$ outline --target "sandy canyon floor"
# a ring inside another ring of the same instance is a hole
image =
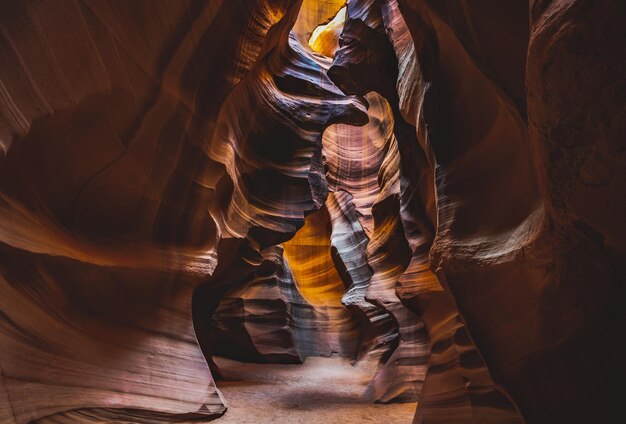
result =
[[[333,424],[367,423],[408,424],[412,422],[416,407],[416,403],[374,404],[363,395],[372,375],[372,368],[366,364],[352,366],[349,361],[341,358],[311,358],[301,365],[248,364],[222,358],[215,358],[223,373],[225,379],[217,382],[227,402],[228,410],[224,416],[216,420],[216,424],[310,424],[314,423]]]

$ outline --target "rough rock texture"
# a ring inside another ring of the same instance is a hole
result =
[[[221,374],[211,357],[214,351],[251,361],[299,362],[309,355],[343,355],[380,364],[366,390],[373,400],[419,400],[415,423],[545,423],[612,422],[621,413],[626,351],[626,243],[625,148],[626,4],[620,0],[344,0],[172,1],[0,1],[0,422],[205,422],[225,412],[224,401],[211,376]]]

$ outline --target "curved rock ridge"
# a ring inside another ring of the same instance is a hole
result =
[[[380,190],[378,178],[380,168],[385,158],[393,132],[393,118],[391,110],[385,99],[375,93],[369,93],[364,97],[368,103],[368,124],[362,127],[340,124],[331,126],[324,132],[323,141],[323,151],[328,187],[330,192],[338,192],[343,191],[350,194],[360,224],[369,238],[373,232],[374,223],[371,210],[376,200]]]
[[[368,121],[364,105],[355,97],[345,97],[325,75],[324,70],[312,53],[301,45],[292,32],[286,44],[279,49],[274,49],[228,96],[218,118],[217,139],[211,140],[210,155],[217,161],[224,164],[233,185],[231,199],[223,215],[222,236],[243,238],[252,230],[251,235],[262,247],[289,239],[303,222],[304,214],[320,208],[323,204],[327,193],[321,161],[321,139],[323,131],[328,125],[339,122],[362,124]],[[253,114],[246,113],[252,107]]]
[[[246,361],[288,363],[300,363],[301,359],[294,333],[297,317],[302,315],[293,310],[299,306],[305,307],[309,305],[298,293],[290,269],[283,257],[283,251],[277,246],[263,250],[263,263],[250,275],[246,276],[246,281],[222,299],[212,318],[211,335],[214,354]]]
[[[248,361],[298,363],[308,356],[342,356],[379,365],[365,395],[376,401],[419,401],[414,423],[610,423],[621,415],[626,349],[625,103],[626,5],[622,0],[323,0],[196,1],[26,0],[0,3],[0,423],[207,422],[225,413],[225,401],[212,379],[221,375],[211,356],[217,353]]]
[[[3,392],[9,400],[0,402],[0,422],[126,420],[135,422],[164,422],[211,419],[225,412],[224,405],[205,361],[210,350],[201,324],[192,325],[192,314],[210,307],[194,289],[216,270],[217,258],[227,270],[233,251],[248,263],[255,260],[261,247],[289,237],[304,223],[304,213],[321,207],[326,194],[321,167],[321,135],[327,125],[338,122],[365,123],[365,107],[358,99],[341,94],[290,33],[301,2],[277,1],[158,4],[83,1],[51,4],[35,2],[4,3],[1,12],[3,70],[0,74],[3,159],[0,167],[2,266],[3,313],[1,363]],[[255,254],[219,240],[248,238]],[[218,297],[223,289],[210,277],[203,285],[213,285]],[[282,155],[267,157],[268,147]]]
[[[2,140],[6,153],[1,165],[2,215],[2,319],[0,359],[3,391],[8,399],[0,403],[0,422],[38,422],[115,419],[142,422],[165,422],[214,418],[226,409],[195,340],[191,319],[191,296],[199,274],[208,275],[216,265],[212,231],[199,240],[172,245],[153,244],[153,227],[160,210],[174,200],[166,196],[167,181],[179,172],[176,165],[190,142],[187,135],[194,122],[194,98],[207,90],[217,96],[229,88],[212,80],[213,87],[203,82],[201,50],[211,50],[212,33],[221,31],[217,23],[228,21],[235,27],[245,27],[253,13],[261,18],[263,10],[250,8],[238,18],[236,9],[217,2],[203,6],[185,3],[151,7],[154,26],[143,27],[145,4],[86,2],[25,2],[1,4],[2,48]],[[245,68],[235,62],[240,52],[229,51],[220,67],[212,70],[220,79]],[[20,116],[21,128],[7,132],[4,116]],[[266,31],[274,22],[265,18]],[[233,46],[251,35],[242,35]]]
[[[608,358],[623,350],[617,342],[625,335],[615,294],[620,292],[624,269],[614,261],[620,256],[617,229],[602,243],[602,225],[568,202],[572,179],[549,163],[553,161],[570,170],[579,169],[555,149],[545,148],[562,139],[558,128],[575,137],[585,133],[581,124],[572,124],[576,113],[555,104],[581,105],[596,98],[597,82],[567,79],[581,70],[588,51],[580,41],[606,46],[594,59],[594,71],[612,88],[617,81],[615,53],[621,45],[614,16],[624,9],[615,2],[598,7],[587,1],[559,2],[530,2],[532,30],[530,45],[526,15],[529,5],[525,2],[487,6],[482,2],[463,3],[398,0],[414,42],[422,76],[411,91],[407,89],[402,113],[417,124],[419,141],[434,158],[437,190],[437,234],[431,253],[432,265],[446,289],[452,294],[472,338],[490,370],[495,382],[509,394],[527,422],[581,422],[612,419],[618,382],[606,367],[609,362],[624,376],[623,367]],[[620,114],[614,103],[606,98],[598,102],[608,123]],[[578,53],[564,58],[553,47],[558,44]],[[606,128],[597,139],[599,145],[607,146]],[[581,115],[594,122],[594,112],[586,108]],[[587,384],[600,388],[590,396],[583,387]],[[547,121],[562,112],[563,121]],[[599,32],[585,30],[577,29],[596,25]],[[582,375],[578,367],[582,360],[587,364]],[[406,90],[407,82],[398,86]],[[543,122],[541,131],[535,124]]]
[[[367,320],[365,326],[372,335],[378,333],[370,343],[369,357],[376,356],[381,360],[381,367],[368,388],[368,396],[378,401],[387,402],[393,400],[411,401],[416,399],[423,379],[427,354],[427,338],[421,329],[416,316],[404,307],[395,293],[395,282],[406,266],[404,262],[410,252],[402,249],[406,243],[401,228],[399,232],[394,231],[394,211],[388,211],[388,204],[394,203],[390,198],[399,194],[398,151],[393,131],[394,125],[393,114],[387,102],[379,94],[371,93],[365,97],[369,104],[369,124],[360,128],[341,125],[330,126],[324,134],[324,151],[329,189],[335,192],[328,196],[333,224],[333,244],[346,272],[349,287],[343,299],[344,304],[355,307]],[[393,331],[379,331],[391,327]]]
[[[427,253],[433,241],[435,217],[435,203],[432,154],[425,143],[417,143],[415,127],[405,123],[402,116],[407,110],[415,85],[422,84],[423,78],[420,73],[412,39],[395,2],[386,2],[382,6],[371,3],[368,13],[357,7],[354,16],[367,16],[370,22],[378,22],[371,27],[366,24],[367,19],[346,22],[340,49],[329,72],[338,85],[349,92],[358,93],[373,90],[386,95],[391,103],[394,117],[393,133],[398,145],[397,152],[389,169],[399,173],[391,178],[382,171],[381,181],[395,181],[387,191],[395,194],[386,200],[386,211],[377,204],[382,229],[379,243],[386,247],[372,250],[381,250],[396,260],[403,257],[405,262],[396,267],[395,275],[391,266],[387,276],[391,290],[386,298],[391,304],[396,294],[416,313],[426,320],[426,327],[410,315],[401,316],[400,324],[405,326],[405,337],[414,347],[404,359],[405,370],[405,376],[413,373],[414,380],[420,382],[415,394],[421,399],[415,422],[433,419],[454,420],[461,422],[497,422],[502,419],[517,422],[521,421],[509,400],[495,387],[483,362],[478,353],[470,364],[461,360],[463,349],[454,349],[443,355],[429,354],[428,336],[432,335],[434,344],[442,343],[440,334],[466,330],[462,323],[449,317],[458,315],[436,278],[430,271]],[[375,75],[387,75],[387,79],[362,79],[355,83],[354,79],[363,78],[359,71],[365,68],[376,69]],[[378,41],[365,45],[360,44],[358,40],[365,38]],[[396,56],[398,67],[394,70],[390,55]],[[468,339],[466,351],[477,352]],[[372,258],[374,263],[385,255],[380,253]],[[382,22],[371,18],[376,13],[380,13]],[[425,377],[426,361],[432,371]],[[441,414],[440,405],[446,405],[446,413]],[[426,389],[422,392],[421,383],[425,381]],[[353,16],[348,3],[348,17]],[[413,78],[411,85],[403,79]],[[389,39],[380,33],[384,29]],[[370,291],[375,287],[373,282]]]
[[[224,356],[250,362],[289,363],[300,363],[310,356],[330,356],[334,354],[353,357],[356,343],[354,323],[350,315],[340,305],[330,305],[325,302],[307,301],[300,292],[299,287],[305,295],[312,296],[304,286],[299,286],[284,255],[284,249],[278,245],[262,250],[263,262],[249,275],[245,276],[245,282],[235,284],[238,288],[226,294],[221,300],[212,318],[211,331],[213,354]],[[297,275],[306,278],[306,271],[298,270]],[[299,268],[298,257],[292,257]],[[308,229],[306,225],[301,231]],[[331,247],[326,245],[325,250]]]
[[[341,302],[363,320],[361,336],[362,340],[359,357],[375,358],[384,362],[397,343],[397,324],[385,309],[366,300],[366,295],[373,273],[367,258],[367,249],[374,226],[374,222],[371,209],[379,192],[378,173],[386,154],[390,140],[392,126],[390,120],[389,107],[381,97],[372,93],[365,96],[369,104],[368,113],[369,121],[367,125],[360,127],[339,124],[331,126],[324,133],[323,147],[327,180],[330,192],[327,204],[332,223],[332,246],[335,250],[335,261],[339,269],[344,270],[342,276],[347,288]]]
[[[373,236],[368,245],[368,261],[373,270],[373,275],[366,293],[366,299],[378,305],[390,313],[399,326],[398,346],[373,380],[370,388],[377,398],[384,402],[395,398],[406,399],[418,399],[426,370],[428,354],[428,337],[420,320],[401,303],[396,293],[396,284],[408,265],[410,251],[404,235],[399,215],[399,193],[398,154],[394,137],[390,149],[391,155],[387,157],[380,170],[381,191],[372,211],[375,223]]]
[[[323,338],[314,338],[317,346],[312,353],[317,351],[317,355],[328,356],[335,354],[354,358],[357,350],[358,332],[357,322],[354,317],[341,302],[346,288],[345,284],[337,270],[331,252],[331,244],[332,224],[328,210],[325,205],[321,210],[308,216],[304,227],[296,234],[294,238],[284,244],[286,258],[290,265],[297,288],[304,298],[315,310],[314,320],[308,324],[312,327],[320,327],[320,334]]]
[[[401,119],[415,106],[405,102],[410,100],[414,90],[423,88],[424,81],[410,34],[395,1],[390,1],[381,7],[386,30],[398,60],[396,131],[400,148],[401,199],[400,214],[405,236],[412,251],[410,263],[396,285],[396,292],[403,302],[423,320],[430,340],[430,356],[428,360],[428,370],[420,396],[420,406],[416,413],[415,422],[491,422],[496,423],[505,422],[518,423],[522,421],[513,404],[493,382],[482,358],[471,340],[451,298],[444,290],[430,268],[428,251],[432,245],[436,220],[432,152],[425,143],[422,117],[416,134],[423,140],[419,144],[415,138],[416,129]],[[405,81],[413,81],[413,87]]]
[[[371,209],[380,194],[379,172],[386,159],[390,168],[397,166],[392,157],[398,151],[392,139],[393,119],[389,106],[381,96],[373,94],[367,96],[369,124],[360,128],[348,125],[333,125],[324,132],[324,154],[326,175],[331,193],[324,210],[308,217],[305,226],[285,246],[287,257],[292,266],[296,284],[304,297],[315,307],[335,302],[331,310],[342,311],[336,303],[347,285],[348,289],[342,302],[363,320],[361,327],[360,356],[378,357],[384,365],[399,345],[404,353],[395,355],[392,361],[377,376],[369,391],[371,398],[384,401],[395,399],[414,400],[418,391],[415,386],[425,373],[425,369],[416,375],[408,365],[406,374],[395,369],[400,362],[410,363],[411,356],[419,356],[407,341],[418,324],[411,324],[414,317],[400,302],[393,289],[394,280],[386,280],[387,289],[378,288],[378,295],[386,289],[390,293],[373,302],[365,299],[372,273],[367,262],[367,247],[369,240],[366,234],[374,232],[374,220]],[[399,190],[398,174],[391,175],[396,195]],[[323,234],[330,222],[332,231],[330,242]],[[393,318],[387,309],[392,304],[397,316]],[[338,323],[344,322],[344,318],[334,315],[333,320]],[[407,327],[400,338],[398,331],[400,325]],[[331,261],[330,247],[334,249],[334,265]],[[338,277],[335,267],[339,269],[344,282]],[[319,60],[320,65],[328,67],[329,63]],[[399,387],[394,386],[396,381],[404,381]],[[347,331],[338,325],[338,332]],[[354,207],[354,211],[349,213],[347,208]],[[329,219],[326,207],[331,214]],[[379,16],[376,22],[382,22]]]
[[[214,348],[213,353],[248,361],[261,362],[300,362],[310,356],[342,356],[352,358],[356,355],[359,328],[355,319],[341,302],[345,289],[344,283],[334,266],[331,250],[331,226],[326,206],[306,217],[305,224],[292,239],[280,246],[268,248],[262,251],[264,258],[251,274],[243,277],[243,283],[228,281],[227,286],[242,286],[233,292],[226,294],[213,316],[212,328]]]
[[[335,51],[339,48],[338,43],[339,37],[343,29],[343,24],[345,20],[346,8],[344,5],[328,24],[318,26],[313,32],[308,42],[309,47],[313,50],[327,57],[333,57]]]
[[[136,422],[168,422],[185,419],[205,419],[224,413],[223,400],[219,391],[214,385],[204,357],[198,348],[190,318],[191,298],[195,282],[181,277],[103,268],[24,253],[4,248],[1,283],[3,319],[0,328],[2,387],[9,399],[1,403],[0,416],[2,422],[82,422],[84,416],[100,422],[115,417]],[[110,288],[111,281],[115,281],[125,290],[126,296],[122,297]]]
[[[339,13],[346,3],[346,0],[326,0],[322,1],[316,0],[302,0],[298,16],[292,30],[302,45],[312,47],[308,44],[314,32],[319,28],[331,22]],[[336,33],[336,31],[331,32]]]
[[[332,225],[331,244],[335,264],[346,286],[346,290],[342,297],[341,301],[360,322],[359,349],[357,355],[357,360],[372,359],[378,361],[384,361],[394,346],[394,342],[397,338],[397,324],[386,310],[366,300],[365,296],[373,273],[367,261],[367,247],[369,240],[362,227],[351,194],[345,191],[330,192],[326,205],[330,213]]]

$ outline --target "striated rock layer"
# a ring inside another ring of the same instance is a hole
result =
[[[613,122],[619,115],[619,95],[595,100],[598,92],[610,91],[624,81],[614,73],[625,65],[616,52],[624,47],[624,33],[613,18],[625,14],[620,2],[595,3],[590,1],[510,3],[480,2],[440,2],[400,0],[398,4],[413,38],[421,74],[413,88],[405,81],[398,85],[407,91],[400,103],[403,115],[416,125],[418,137],[426,152],[432,152],[437,190],[437,233],[431,252],[432,267],[447,290],[452,294],[471,336],[497,384],[511,397],[527,422],[610,422],[618,404],[615,399],[625,367],[614,359],[623,354],[624,338],[622,293],[624,277],[619,224],[609,232],[575,206],[572,174],[584,179],[583,162],[568,161],[577,154],[567,145],[578,138],[603,147],[587,150],[619,149],[608,134],[618,130]],[[624,203],[616,198],[611,208],[592,208],[607,221]],[[582,136],[599,125],[605,129],[591,136]],[[591,45],[603,45],[597,55],[590,55]],[[562,105],[581,105],[578,115]],[[569,140],[556,152],[556,140]],[[531,37],[525,16],[530,9]],[[587,70],[587,61],[593,61],[593,70]],[[605,169],[613,169],[609,160]]]
[[[396,153],[383,167],[379,177],[389,197],[375,206],[374,213],[380,223],[380,231],[373,241],[373,264],[386,262],[384,277],[391,292],[381,296],[388,302],[395,302],[396,294],[423,320],[416,321],[410,313],[398,314],[400,325],[405,327],[404,339],[415,346],[408,355],[402,356],[402,350],[398,349],[403,379],[414,373],[413,381],[420,381],[417,391],[420,404],[415,422],[521,422],[514,407],[494,385],[482,360],[469,340],[462,349],[448,338],[455,332],[465,332],[464,325],[455,318],[458,314],[434,275],[429,271],[427,253],[433,241],[435,219],[432,166],[429,149],[420,149],[415,128],[405,122],[399,109],[406,95],[403,78],[415,78],[414,83],[421,82],[413,43],[395,2],[389,2],[382,7],[373,1],[366,7],[365,3],[348,4],[348,20],[345,24],[340,50],[336,53],[333,65],[329,73],[335,82],[347,92],[356,93],[375,90],[389,98],[394,119],[393,134],[397,144]],[[362,69],[369,69],[371,73],[365,74]],[[398,308],[389,303],[388,309]],[[363,39],[372,40],[365,45]],[[472,361],[467,360],[474,351]],[[409,68],[407,64],[413,63],[414,68]],[[432,338],[430,347],[427,339]]]
[[[210,347],[202,321],[192,326],[192,315],[205,317],[226,286],[235,286],[239,274],[261,262],[259,247],[289,238],[304,221],[303,212],[320,208],[325,196],[320,150],[322,133],[326,125],[337,122],[365,123],[364,105],[338,91],[289,32],[297,17],[300,2],[182,2],[158,4],[86,1],[49,4],[37,2],[2,3],[2,144],[5,155],[0,172],[3,312],[1,357],[3,394],[0,422],[119,420],[146,422],[210,419],[224,412],[224,405],[201,352],[210,360]],[[223,285],[217,284],[232,261],[237,270]]]
[[[212,377],[221,373],[211,357],[214,352],[256,362],[298,362],[314,354],[376,361],[379,367],[366,392],[373,401],[419,400],[415,423],[544,423],[613,422],[620,414],[626,356],[625,297],[626,256],[625,139],[626,5],[620,0],[443,1],[421,0],[95,1],[0,1],[0,423],[146,422],[210,421],[225,412],[225,402]]]

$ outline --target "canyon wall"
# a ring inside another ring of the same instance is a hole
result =
[[[431,251],[431,267],[454,299],[471,335],[495,380],[515,402],[527,422],[611,422],[616,415],[624,366],[617,358],[624,355],[623,263],[623,224],[607,225],[624,207],[623,187],[618,168],[623,169],[621,115],[624,106],[623,69],[624,31],[616,21],[626,11],[620,2],[563,1],[509,2],[437,2],[400,0],[400,10],[411,32],[421,69],[422,90],[407,93],[403,113],[409,121],[425,126],[417,134],[434,156],[437,197],[438,229]],[[529,11],[530,30],[522,18]]]
[[[135,422],[165,422],[216,417],[226,409],[210,374],[210,346],[202,322],[222,295],[223,286],[213,282],[230,268],[228,289],[263,261],[260,249],[290,238],[304,221],[304,212],[320,208],[326,196],[320,153],[321,135],[326,126],[335,122],[366,123],[365,104],[338,91],[291,33],[301,2],[135,2],[61,2],[53,4],[37,1],[2,3],[2,20],[2,193],[2,348],[0,352],[3,393],[0,422],[31,422],[124,419]],[[193,315],[203,316],[194,327]]]
[[[419,401],[415,423],[500,423],[611,422],[618,415],[626,369],[625,268],[626,258],[625,135],[626,5],[618,0],[541,0],[500,2],[493,0],[257,0],[149,2],[28,0],[0,5],[0,422],[43,423],[119,421],[152,423],[212,420],[225,412],[225,401],[212,379],[221,373],[210,357],[216,353],[259,362],[299,362],[311,355],[340,355],[378,363],[366,394],[374,401]]]

